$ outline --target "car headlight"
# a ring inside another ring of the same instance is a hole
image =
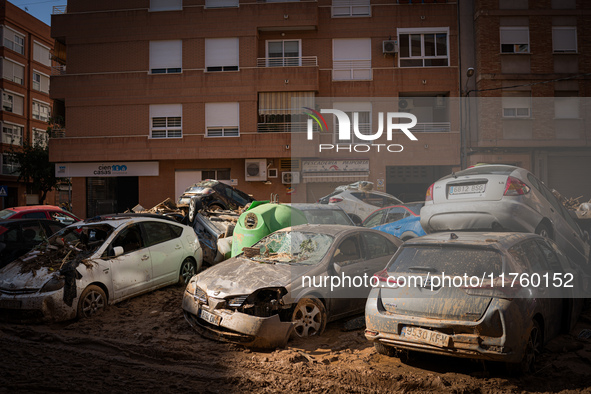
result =
[[[62,277],[57,276],[53,276],[49,281],[47,281],[41,289],[40,292],[44,293],[45,292],[50,292],[58,290],[64,287],[65,283],[65,279]]]
[[[190,294],[193,295],[195,294],[196,285],[196,281],[192,279],[191,279],[187,285],[185,291]]]
[[[241,295],[243,296],[239,296],[231,298],[228,301],[228,306],[233,307],[239,307],[243,305],[246,300],[248,296],[249,295]]]

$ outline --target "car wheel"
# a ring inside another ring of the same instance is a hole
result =
[[[99,287],[95,285],[90,285],[83,291],[78,303],[77,312],[77,316],[79,319],[86,318],[90,317],[96,314],[100,313],[105,310],[107,303],[107,298],[105,292]]]
[[[541,353],[543,345],[543,340],[542,331],[537,321],[534,320],[532,328],[525,348],[523,357],[521,361],[517,363],[508,363],[507,366],[508,371],[512,374],[517,375],[533,372],[535,363]]]
[[[189,211],[188,215],[189,223],[192,224],[194,220],[197,215],[198,211],[202,209],[202,205],[201,198],[199,197],[194,197],[190,199],[189,207]]]
[[[316,298],[304,298],[299,301],[294,310],[292,317],[292,321],[294,324],[294,333],[299,337],[304,337],[319,336],[324,330],[326,325],[327,315],[326,310],[322,302]]]
[[[391,357],[393,357],[397,352],[395,348],[391,346],[384,345],[384,344],[378,341],[374,341],[374,347],[379,354],[385,355]]]
[[[189,282],[192,277],[196,274],[197,269],[194,261],[190,258],[186,258],[181,265],[179,277],[179,282],[178,282],[180,286],[186,286]]]
[[[542,223],[540,224],[539,224],[535,230],[535,233],[542,236],[543,237],[548,239],[552,239],[551,234],[550,227],[549,229],[548,225]]]

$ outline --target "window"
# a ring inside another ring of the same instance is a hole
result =
[[[19,115],[23,115],[24,101],[24,97],[7,91],[2,91],[2,110],[7,112],[11,112]]]
[[[33,119],[36,119],[44,122],[48,122],[49,121],[50,113],[50,104],[34,101],[33,100],[32,107],[32,115]]]
[[[267,41],[267,67],[288,66],[301,66],[301,40],[279,40],[275,41]]]
[[[398,29],[399,49],[399,63],[400,67],[436,67],[449,66],[448,41],[448,28],[440,29]]]
[[[370,16],[371,14],[370,0],[332,0],[332,17],[341,17],[364,16]]]
[[[22,85],[24,81],[24,66],[18,63],[12,61],[8,59],[4,58],[2,61],[2,77],[8,80]]]
[[[367,252],[366,259],[373,259],[388,256],[392,256],[396,252],[397,248],[394,244],[384,237],[378,234],[365,232],[362,232],[362,237],[365,243],[365,249]]]
[[[554,106],[555,114],[555,118],[570,119],[577,119],[581,116],[579,110],[580,106],[579,91],[555,91]]]
[[[6,154],[2,154],[2,173],[3,175],[7,175],[18,176],[20,167],[18,163],[16,161],[13,155],[4,153]]]
[[[3,41],[3,45],[8,48],[24,56],[24,48],[25,36],[20,34],[13,30],[5,26],[4,25],[2,30],[4,39]]]
[[[202,170],[201,175],[202,179],[213,179],[223,181],[223,180],[227,181],[231,179],[230,176],[230,169],[221,169],[219,170]]]
[[[507,92],[503,92],[502,103],[503,113],[503,117],[519,117],[523,118],[530,117],[531,107],[531,93],[529,92],[505,91]]]
[[[205,0],[205,8],[222,8],[239,7],[239,0]]]
[[[143,222],[142,225],[145,231],[146,237],[146,245],[147,247],[162,243],[178,237],[177,232],[173,233],[173,226],[165,223],[157,222]]]
[[[182,104],[168,104],[164,105],[150,105],[151,138],[182,138]]]
[[[33,145],[36,146],[47,147],[49,136],[47,132],[47,131],[35,128],[33,128]]]
[[[23,139],[23,135],[24,127],[19,125],[4,122],[2,125],[2,137],[1,142],[7,144],[22,145]]]
[[[577,38],[576,27],[552,27],[553,51],[556,53],[573,53],[577,52]]]
[[[165,11],[178,10],[182,10],[182,0],[150,0],[150,11]]]
[[[362,140],[356,136],[354,129],[357,127],[357,129],[360,134],[367,135],[373,134],[371,122],[371,103],[363,102],[356,103],[350,102],[345,103],[335,103],[333,108],[344,112],[348,116],[350,123],[350,133],[351,139],[347,140],[343,140],[339,139],[339,127],[338,118],[334,116],[335,125],[334,129],[335,131],[334,140],[336,144],[345,144],[368,143],[368,141]]]
[[[259,92],[258,115],[258,132],[305,132],[307,129],[307,122],[308,116],[302,113],[304,107],[314,108],[314,92]]]
[[[239,38],[214,38],[214,39],[205,39],[205,64],[207,72],[220,71],[237,71],[239,68]]]
[[[371,62],[371,39],[367,38],[360,38],[356,39],[333,39],[333,80],[370,80],[372,77]]]
[[[150,72],[153,74],[178,73],[182,72],[182,40],[167,40],[165,41],[150,41]]]
[[[139,225],[133,224],[121,231],[117,237],[111,245],[113,249],[116,247],[122,247],[125,254],[136,251],[144,247],[144,242],[143,242]]]
[[[206,137],[234,137],[239,136],[239,103],[206,103],[205,106],[206,128]]]
[[[36,42],[34,42],[33,49],[33,60],[42,64],[46,66],[51,67],[51,61],[50,48],[40,44]]]
[[[343,266],[353,263],[361,259],[361,255],[358,240],[356,236],[352,236],[345,239],[338,247],[335,252],[333,256],[333,262]]]
[[[501,53],[529,53],[529,27],[500,27],[500,33]]]
[[[47,75],[40,73],[37,71],[33,71],[33,72],[32,78],[33,76],[32,89],[37,90],[45,93],[49,93],[49,83],[50,79]]]

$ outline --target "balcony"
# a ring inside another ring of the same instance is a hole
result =
[[[60,5],[58,6],[53,6],[52,13],[53,15],[66,14],[67,12],[67,5]]]
[[[53,128],[50,132],[50,138],[65,138],[66,136],[66,129],[64,128]]]
[[[257,67],[318,67],[317,56],[306,56],[304,57],[279,57],[257,58]]]
[[[51,74],[52,76],[65,75],[66,73],[66,65],[59,65],[55,66],[52,66],[51,70]]]
[[[307,122],[286,122],[274,123],[267,122],[263,123],[257,123],[257,130],[259,133],[272,132],[284,132],[288,133],[297,132],[307,132]]]
[[[411,132],[451,132],[451,122],[432,122],[430,123],[418,123],[411,129]]]

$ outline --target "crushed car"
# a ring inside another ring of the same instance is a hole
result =
[[[562,332],[568,333],[575,324],[583,306],[584,299],[590,296],[588,277],[551,241],[541,236],[529,233],[444,232],[413,239],[405,242],[385,269],[375,274],[381,285],[372,289],[366,304],[366,338],[372,342],[379,353],[392,356],[398,351],[416,351],[475,359],[505,362],[510,372],[521,373],[531,371],[545,343]]]
[[[224,341],[229,341],[256,348],[269,348],[284,347],[292,334],[304,338],[321,335],[328,321],[363,312],[370,285],[345,283],[334,287],[337,279],[348,277],[363,277],[383,268],[402,243],[397,237],[370,229],[340,225],[317,225],[305,224],[279,230],[265,237],[239,255],[216,265],[198,274],[190,280],[184,293],[182,306],[187,322],[203,336]]]
[[[102,311],[109,305],[159,288],[177,283],[185,284],[202,266],[202,253],[196,235],[191,228],[159,215],[111,215],[71,225],[58,232],[24,256],[14,261],[0,270],[0,317],[18,321],[61,321],[76,318],[86,318]]]
[[[177,202],[177,206],[188,206],[193,197],[199,197],[202,206],[211,210],[217,209],[224,210],[237,210],[256,200],[253,197],[233,187],[216,180],[207,179],[188,187],[185,191],[179,198]]]

